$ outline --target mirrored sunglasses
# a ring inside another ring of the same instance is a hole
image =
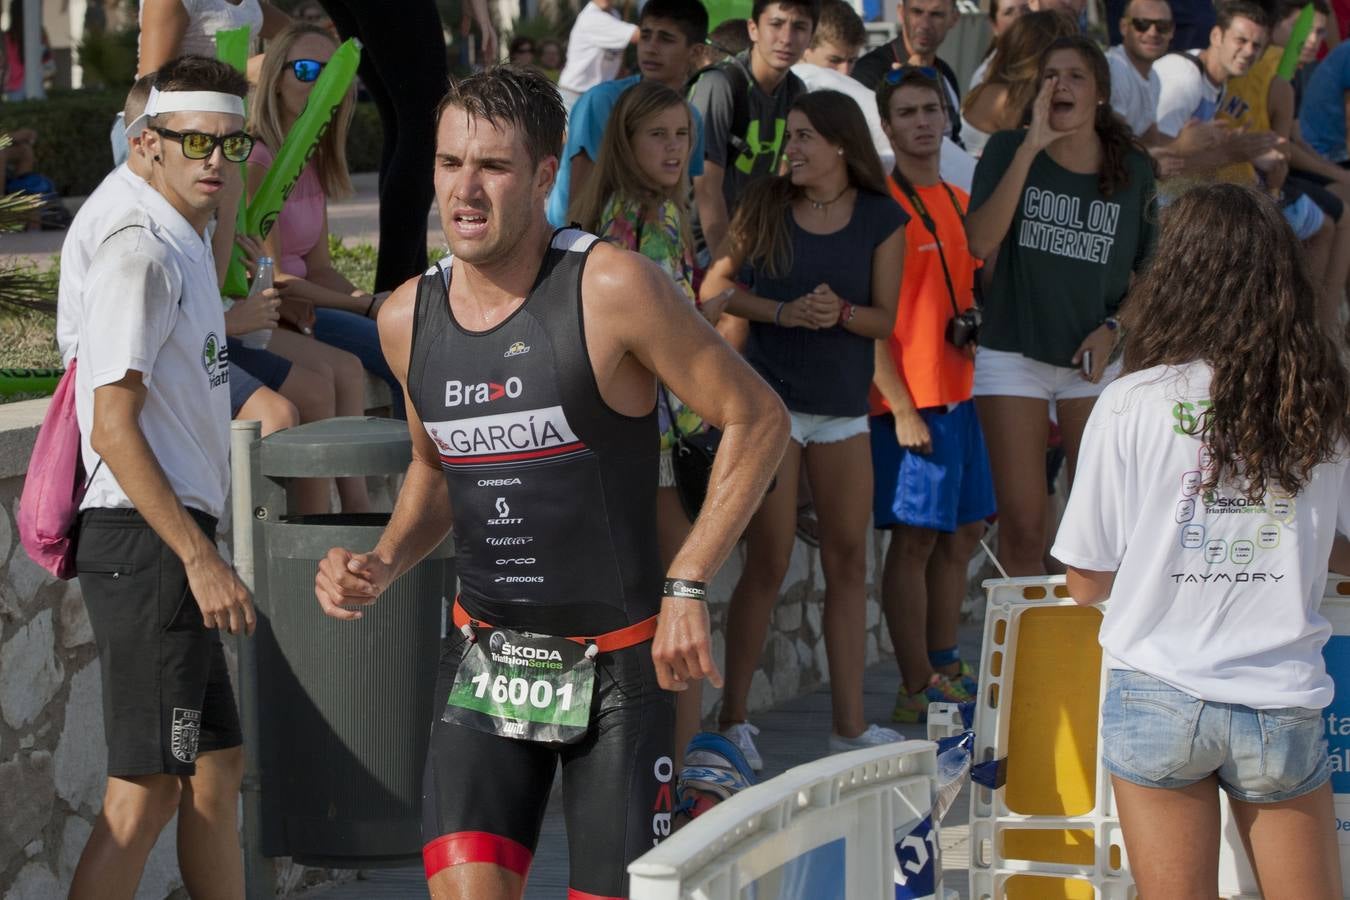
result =
[[[327,63],[311,59],[296,59],[288,63],[296,79],[303,83],[315,82]]]
[[[236,163],[245,162],[249,157],[254,145],[253,137],[242,131],[220,136],[194,131],[180,132],[158,127],[151,129],[164,137],[180,142],[185,157],[192,160],[201,160],[210,157],[219,145],[226,160]]]

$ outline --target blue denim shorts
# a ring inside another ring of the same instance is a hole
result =
[[[1254,803],[1271,803],[1292,799],[1319,788],[1331,777],[1322,711],[1304,708],[1256,709],[1240,705],[1203,701],[1138,671],[1113,669],[1110,673],[1106,698],[1103,704],[1101,733],[1103,766],[1113,775],[1142,786],[1176,790],[1217,774],[1220,785],[1233,799]]]

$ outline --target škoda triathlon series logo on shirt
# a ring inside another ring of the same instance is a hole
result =
[[[228,383],[228,351],[214,332],[210,332],[205,339],[202,350],[202,365],[208,377],[210,387],[215,388]]]
[[[1093,200],[1084,212],[1080,197],[1029,187],[1023,198],[1023,217],[1018,236],[1019,246],[1091,263],[1104,264],[1108,261],[1120,218],[1120,203]]]

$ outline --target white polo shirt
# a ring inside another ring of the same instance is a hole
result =
[[[1158,73],[1151,68],[1147,79],[1142,76],[1130,60],[1123,45],[1115,45],[1107,51],[1106,56],[1110,69],[1112,90],[1111,99],[1112,108],[1127,122],[1136,137],[1141,137],[1157,122],[1158,106],[1162,85]]]
[[[129,210],[136,205],[143,192],[152,190],[144,180],[122,164],[109,173],[81,206],[70,225],[61,250],[56,336],[64,365],[68,366],[76,354],[84,280],[94,254],[115,223],[126,216]]]
[[[581,94],[602,82],[613,80],[617,74],[623,52],[639,29],[637,25],[626,22],[611,11],[602,10],[592,2],[587,2],[579,14],[569,35],[566,61],[558,80],[559,87]]]
[[[127,214],[109,227],[110,235],[97,246],[85,277],[78,314],[76,404],[86,471],[95,473],[81,508],[128,508],[134,506],[106,465],[100,466],[89,442],[93,421],[93,395],[96,388],[119,381],[129,371],[141,372],[148,392],[138,424],[181,503],[218,518],[223,514],[229,483],[229,369],[224,317],[209,243],[157,192],[147,187]]]

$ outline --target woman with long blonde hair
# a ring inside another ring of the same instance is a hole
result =
[[[286,200],[264,243],[264,252],[275,261],[274,290],[281,299],[282,325],[273,335],[270,350],[328,374],[334,384],[337,415],[362,415],[365,407],[365,369],[388,382],[396,414],[402,413],[402,392],[384,360],[374,319],[380,299],[355,287],[334,268],[328,251],[327,197],[346,197],[352,190],[345,157],[345,143],[355,98],[350,93],[338,108],[331,123]],[[315,81],[335,51],[336,42],[328,30],[302,22],[290,25],[268,44],[250,107],[249,131],[256,141],[247,165],[249,195],[256,193],[292,125],[304,110]],[[359,512],[368,509],[369,502],[363,478],[338,479],[338,490],[344,511]]]

